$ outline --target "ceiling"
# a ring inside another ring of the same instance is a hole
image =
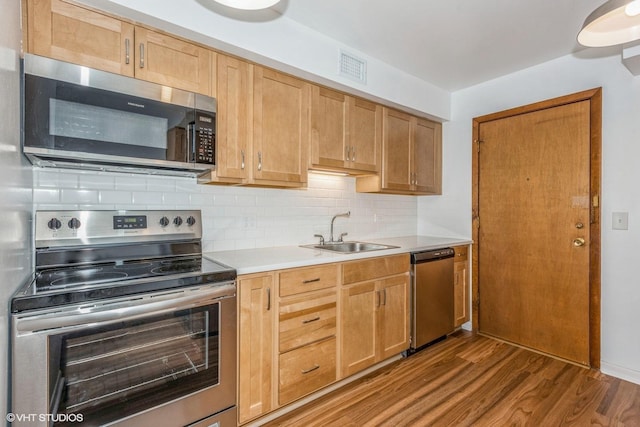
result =
[[[361,52],[444,89],[455,91],[582,50],[575,40],[584,20],[603,0],[330,0],[282,0],[274,9],[284,16],[311,28]]]

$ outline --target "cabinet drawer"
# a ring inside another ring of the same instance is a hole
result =
[[[279,274],[280,284],[280,288],[279,295],[282,297],[326,288],[334,286],[338,283],[339,271],[339,264],[324,265],[305,268],[299,268],[282,272]]]
[[[347,284],[370,280],[397,274],[401,274],[409,271],[410,267],[410,261],[409,254],[401,254],[392,256],[373,258],[359,261],[347,262],[343,264],[343,284]]]
[[[455,254],[455,258],[454,260],[455,262],[460,261],[466,261],[468,258],[468,246],[457,246],[459,247],[454,247]]]
[[[337,296],[335,290],[327,292],[320,292],[313,295],[307,295],[280,302],[279,317],[279,352],[283,353],[310,343],[334,336],[336,332],[336,306]]]
[[[280,355],[279,360],[280,371],[279,380],[279,404],[283,405],[334,382],[336,378],[336,339],[332,338],[327,340],[305,346]]]

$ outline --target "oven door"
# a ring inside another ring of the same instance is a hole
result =
[[[74,306],[60,311],[14,315],[12,410],[16,417],[27,416],[33,425],[67,425],[81,421],[89,425],[156,425],[183,426],[235,406],[236,348],[236,318],[235,283],[224,286],[202,287]]]

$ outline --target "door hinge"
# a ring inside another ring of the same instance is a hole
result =
[[[597,208],[599,207],[599,197],[598,195],[594,195],[592,199],[592,207]]]
[[[483,140],[478,139],[474,141],[476,144],[478,154],[480,151],[480,144],[484,142]]]

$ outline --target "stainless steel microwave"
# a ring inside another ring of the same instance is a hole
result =
[[[22,103],[23,152],[35,166],[117,171],[171,175],[193,176],[215,168],[216,100],[206,96],[145,81],[25,53],[23,62]]]

